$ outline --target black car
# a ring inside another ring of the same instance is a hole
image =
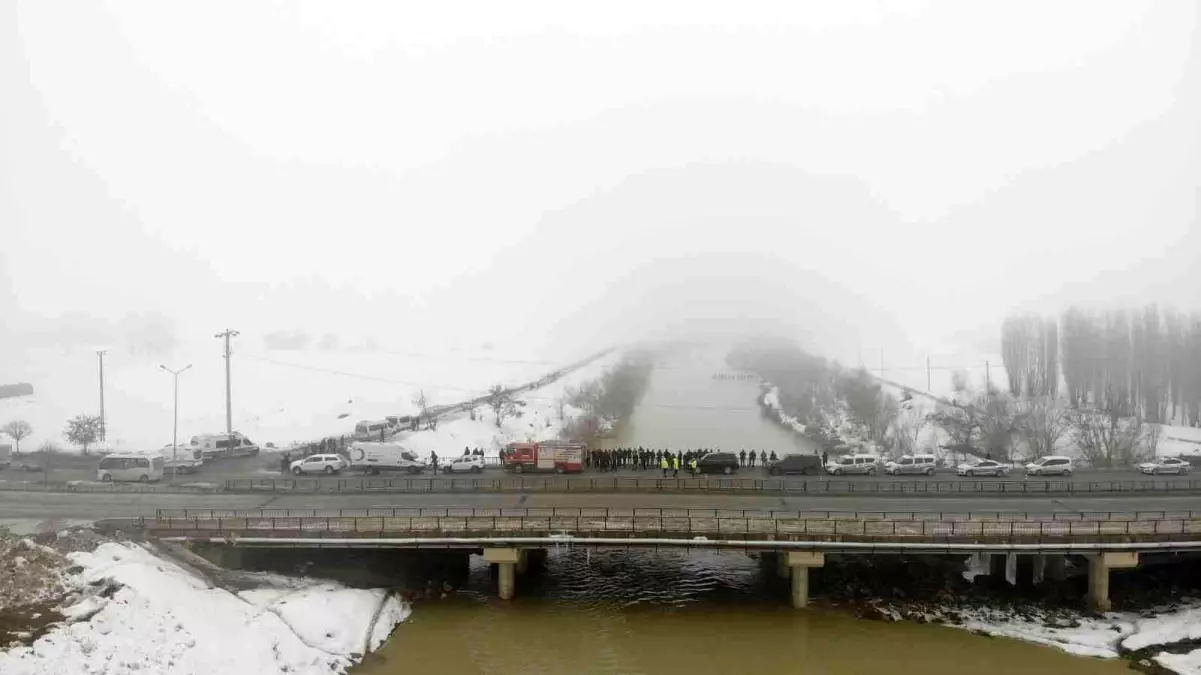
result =
[[[697,472],[702,474],[713,473],[731,474],[737,471],[739,467],[738,458],[732,453],[719,452],[707,454],[697,461]]]
[[[814,455],[792,454],[768,465],[768,473],[773,476],[793,474],[814,475],[821,473],[823,467],[820,456]]]

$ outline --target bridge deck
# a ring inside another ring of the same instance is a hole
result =
[[[1002,520],[842,519],[795,517],[720,517],[520,515],[508,516],[458,515],[390,516],[274,517],[165,517],[141,519],[140,526],[156,536],[204,539],[224,538],[349,539],[471,539],[572,537],[576,538],[627,539],[633,544],[646,539],[673,539],[714,538],[732,541],[926,543],[946,544],[1015,543],[1038,543],[1201,542],[1201,518],[1084,520]]]

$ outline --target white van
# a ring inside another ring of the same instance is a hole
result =
[[[933,455],[923,454],[919,455],[904,455],[897,460],[888,462],[884,468],[884,472],[891,475],[920,475],[933,476],[936,470],[937,460]]]
[[[349,447],[350,469],[359,470],[372,475],[377,475],[382,471],[404,471],[411,474],[420,474],[426,469],[426,463],[413,452],[398,444],[373,442],[355,442]]]
[[[140,454],[111,454],[101,459],[98,468],[97,479],[103,482],[124,481],[140,482],[144,483],[161,480],[163,476],[164,462],[161,456]]]
[[[879,456],[864,454],[853,454],[832,459],[825,467],[828,474],[835,475],[851,475],[855,474],[874,475],[879,471],[881,462]]]
[[[356,425],[353,437],[359,441],[380,441],[382,430],[384,439],[396,434],[397,428],[387,420],[376,420],[374,421],[360,421]]]
[[[166,444],[161,450],[161,455],[163,459],[165,472],[170,473],[174,471],[181,473],[194,473],[204,464],[204,454],[200,448],[187,445],[181,445],[174,447],[170,444]]]
[[[235,431],[231,434],[203,434],[192,437],[189,444],[193,447],[201,450],[205,460],[217,457],[254,456],[258,454],[260,448],[241,433]]]

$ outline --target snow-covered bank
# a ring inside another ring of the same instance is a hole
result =
[[[513,397],[519,402],[516,415],[503,418],[498,427],[494,412],[484,407],[477,409],[474,420],[469,413],[462,413],[441,422],[435,428],[403,433],[394,440],[424,457],[435,451],[443,459],[457,457],[466,448],[483,448],[488,456],[495,456],[501,448],[509,442],[536,441],[558,438],[563,429],[585,412],[570,405],[570,394],[585,384],[599,380],[605,372],[618,364],[624,356],[624,351],[616,350],[534,391]]]
[[[1013,638],[1054,647],[1076,655],[1110,658],[1134,654],[1139,660],[1148,659],[1169,670],[1184,675],[1201,675],[1201,648],[1190,649],[1201,637],[1201,601],[1193,600],[1183,606],[1139,613],[1111,612],[1099,617],[1082,616],[1066,617],[1058,613],[1054,619],[1034,611],[1020,618],[1009,611],[981,609],[956,610],[960,620],[948,624],[989,635]],[[1176,650],[1173,645],[1186,645],[1181,653],[1171,653]]]
[[[6,675],[159,673],[210,675],[326,674],[340,673],[383,642],[397,624],[408,618],[409,605],[382,590],[352,589],[330,582],[263,577],[272,587],[236,592],[215,588],[198,575],[135,544],[109,542],[90,552],[71,552],[66,584],[74,592],[61,611],[68,620],[30,645],[0,652],[0,672]]]

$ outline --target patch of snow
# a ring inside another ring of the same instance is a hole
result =
[[[1190,605],[1164,610],[1151,617],[1125,612],[1109,612],[1100,617],[1077,615],[1068,620],[1050,620],[1040,615],[1029,618],[1020,618],[1002,611],[970,608],[957,611],[961,621],[952,625],[994,636],[1005,637],[1051,646],[1072,654],[1104,658],[1117,658],[1121,653],[1201,639],[1201,603],[1194,601]],[[1201,672],[1201,649],[1184,654],[1159,653],[1153,658],[1163,666],[1181,674],[1196,675]]]
[[[382,591],[351,590],[328,582],[310,582],[298,589],[273,589],[235,593],[209,586],[204,580],[134,544],[104,543],[91,553],[72,553],[68,557],[83,569],[70,580],[81,593],[107,584],[118,589],[107,598],[93,593],[63,612],[71,617],[90,619],[55,628],[31,645],[0,653],[0,671],[7,675],[42,675],[46,673],[168,673],[186,675],[326,674],[344,672],[384,628],[379,624],[407,618],[407,606],[400,607]],[[379,614],[376,628],[370,623]]]
[[[1133,623],[1119,619],[1098,619],[1082,617],[1077,621],[1078,625],[1060,627],[1014,617],[1002,618],[989,611],[975,612],[969,610],[962,613],[963,621],[960,627],[994,636],[1011,638],[1054,647],[1075,655],[1109,658],[1116,658],[1119,654],[1117,647],[1119,640],[1133,631]]]
[[[1147,619],[1139,619],[1135,622],[1136,632],[1121,642],[1123,648],[1133,651],[1152,646],[1201,639],[1201,607],[1195,607]]]
[[[1173,654],[1167,653],[1157,655],[1154,660],[1164,667],[1182,675],[1196,675],[1201,674],[1201,648],[1184,654]]]

